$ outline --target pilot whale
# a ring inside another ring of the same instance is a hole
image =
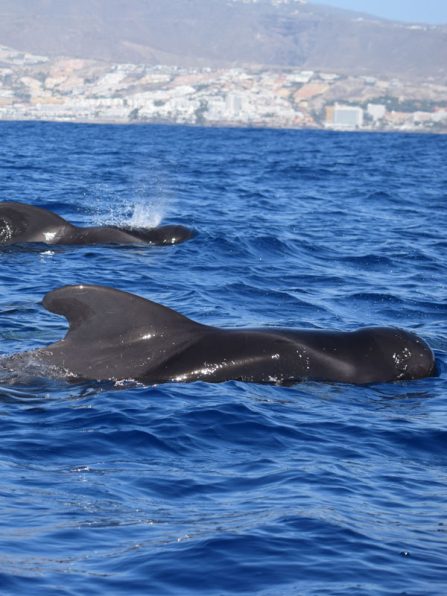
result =
[[[253,329],[222,329],[198,323],[162,305],[123,291],[96,285],[64,286],[46,294],[42,303],[47,310],[65,317],[69,323],[68,332],[62,340],[43,348],[3,358],[2,367],[11,370],[25,368],[28,361],[48,371],[48,375],[76,380],[122,380],[131,379],[147,383],[202,381],[217,382],[233,380],[267,383],[288,384],[305,380],[364,384],[423,378],[434,374],[435,362],[433,353],[424,340],[410,332],[395,328],[362,328],[355,331],[293,330],[277,328]]]
[[[190,238],[195,234],[192,230],[180,225],[167,225],[154,228],[136,228],[121,226],[78,227],[71,224],[53,212],[35,206],[14,202],[1,202],[0,207],[0,245],[7,245],[19,243],[34,243],[79,245],[102,244],[147,244],[158,245],[177,244]]]

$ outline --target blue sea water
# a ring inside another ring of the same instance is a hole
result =
[[[123,289],[165,304],[200,322],[224,327],[269,326],[351,329],[366,325],[394,325],[413,330],[430,342],[437,356],[438,376],[417,381],[363,386],[306,382],[289,387],[231,382],[157,385],[97,383],[67,384],[49,379],[0,387],[0,594],[237,594],[282,595],[445,594],[447,590],[447,209],[447,137],[419,135],[59,124],[2,122],[0,126],[0,200],[20,200],[53,210],[78,225],[131,222],[154,226],[161,221],[193,226],[199,234],[189,243],[167,247],[4,247],[0,252],[0,350],[2,355],[46,345],[64,336],[67,321],[45,311],[40,302],[47,291],[70,283],[97,283]]]

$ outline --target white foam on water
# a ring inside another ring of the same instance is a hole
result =
[[[40,378],[71,379],[74,375],[70,371],[41,361],[37,352],[33,350],[28,352],[22,352],[0,357],[0,380],[2,384],[23,384]]]

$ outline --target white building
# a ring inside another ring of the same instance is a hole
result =
[[[333,128],[348,129],[362,128],[363,124],[363,109],[357,106],[345,106],[336,104],[333,108],[332,122],[327,123],[332,124]]]
[[[367,106],[367,113],[370,115],[374,122],[376,122],[384,118],[386,113],[386,106],[382,104],[377,104],[369,103]]]
[[[291,73],[286,76],[286,80],[291,83],[300,83],[305,84],[309,82],[313,77],[314,75],[314,71],[301,71],[297,72]]]
[[[228,93],[226,97],[226,113],[229,119],[238,118],[244,106],[244,98],[239,94],[232,93]]]

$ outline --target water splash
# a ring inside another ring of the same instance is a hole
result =
[[[142,228],[151,228],[159,226],[165,217],[167,210],[167,203],[165,199],[150,200],[146,199],[142,199],[132,200],[119,197],[113,197],[109,202],[107,211],[105,213],[103,205],[101,211],[95,211],[93,218],[95,225],[111,225],[119,227]]]
[[[130,218],[125,222],[128,226],[137,228],[156,227],[160,225],[166,213],[166,205],[165,201],[156,202],[150,201],[148,202],[137,202],[132,207],[132,212]]]
[[[145,185],[132,190],[124,196],[114,193],[110,197],[110,192],[103,188],[98,194],[97,200],[91,198],[89,207],[91,211],[95,225],[112,225],[120,227],[143,228],[150,228],[159,226],[172,208],[172,199],[163,187],[157,184],[155,188],[149,188]],[[104,212],[105,194],[108,198],[106,210]]]

